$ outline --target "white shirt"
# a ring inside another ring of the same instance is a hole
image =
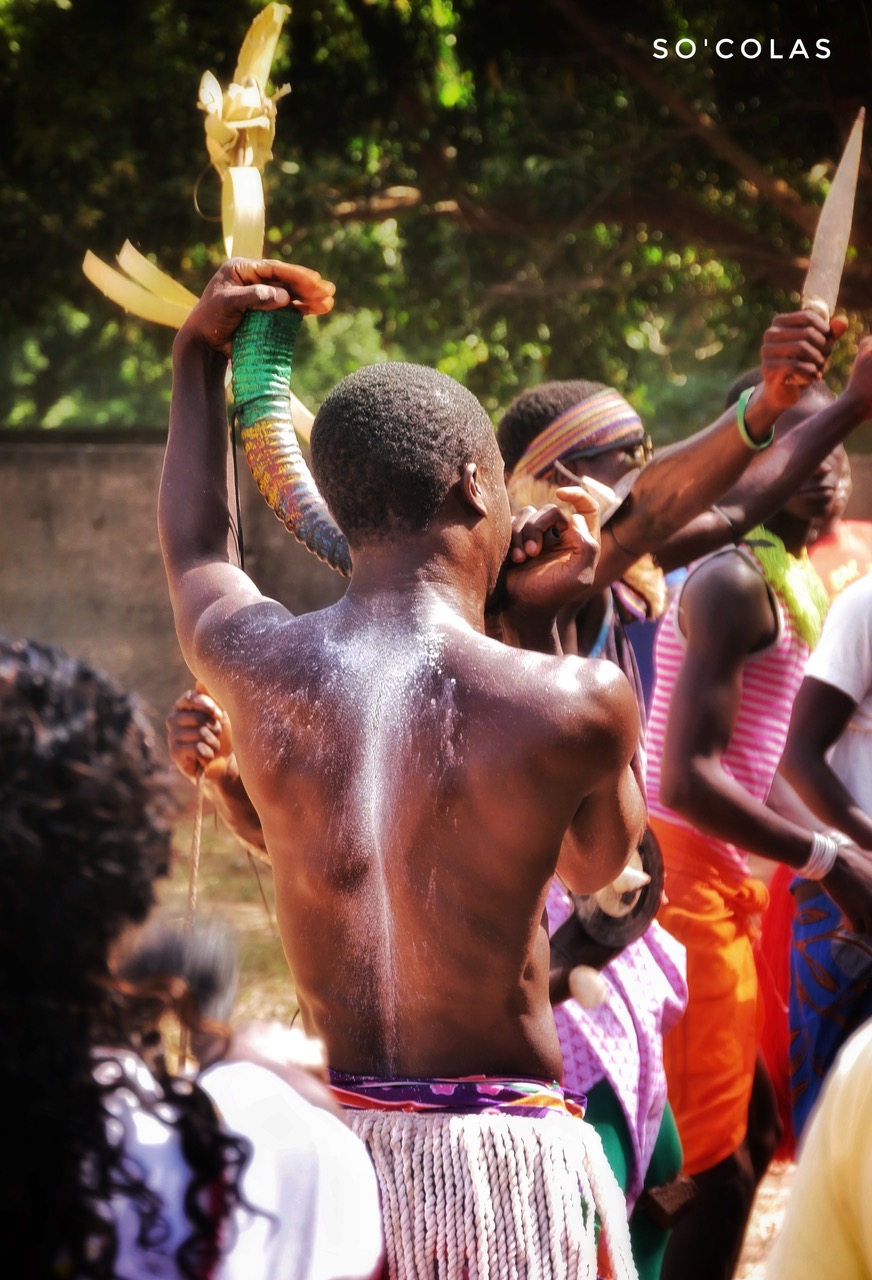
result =
[[[241,1180],[242,1197],[260,1213],[238,1206],[226,1228],[223,1253],[215,1280],[372,1280],[384,1252],[377,1180],[365,1146],[340,1119],[308,1102],[275,1073],[254,1063],[241,1061],[214,1065],[198,1081],[214,1102],[226,1129],[249,1140],[253,1153]],[[181,1206],[191,1174],[182,1154],[178,1132],[171,1126],[172,1113],[144,1109],[133,1090],[121,1088],[107,1095],[111,1126],[123,1126],[125,1152],[142,1166],[147,1184],[161,1197],[167,1238],[141,1245],[136,1241],[140,1222],[134,1206],[124,1196],[115,1196],[111,1205],[119,1236],[118,1274],[133,1280],[180,1280],[174,1257],[178,1247],[192,1232]],[[113,1055],[142,1094],[158,1097],[156,1084],[142,1062],[131,1053]],[[98,1076],[113,1072],[111,1066],[98,1069]]]
[[[371,1280],[383,1254],[382,1222],[376,1174],[364,1143],[338,1118],[306,1101],[272,1071],[252,1063],[236,1062],[212,1067],[200,1077],[200,1083],[214,1101],[228,1129],[249,1137],[255,1152],[241,1183],[247,1202],[274,1215],[276,1223],[241,1209],[235,1212],[240,1235],[219,1272],[220,1280],[358,1280]]]
[[[805,675],[835,687],[857,704],[857,708],[839,739],[828,752],[827,758],[833,770],[865,813],[872,814],[872,680],[872,575],[867,575],[846,588],[831,604],[819,643],[808,662]]]

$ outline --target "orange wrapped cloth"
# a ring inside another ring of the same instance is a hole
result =
[[[666,899],[657,917],[664,928],[685,946],[687,953],[688,1006],[683,1017],[664,1039],[664,1057],[669,1101],[674,1112],[684,1154],[684,1172],[691,1175],[710,1169],[737,1150],[746,1136],[749,1105],[762,1026],[763,1014],[753,946],[769,896],[765,885],[756,879],[727,879],[703,835],[651,816],[649,821],[661,845],[666,872]]]

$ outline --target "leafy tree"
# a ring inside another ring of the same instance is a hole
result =
[[[287,23],[272,77],[294,90],[279,106],[275,159],[266,172],[269,252],[315,265],[338,282],[339,310],[328,322],[305,328],[296,390],[313,405],[350,366],[384,356],[433,363],[470,385],[495,417],[520,388],[546,377],[585,376],[608,380],[629,395],[661,440],[708,420],[733,374],[753,361],[768,316],[795,303],[820,203],[867,85],[871,40],[862,7],[832,9],[823,19],[809,0],[786,6],[687,0],[617,6],[591,0],[300,0]],[[4,332],[16,332],[0,359],[6,423],[56,426],[97,421],[160,426],[165,421],[171,333],[124,318],[82,278],[79,266],[86,247],[109,259],[126,237],[196,291],[222,256],[218,221],[204,222],[193,201],[217,219],[217,178],[206,167],[201,118],[194,107],[199,77],[208,67],[226,85],[245,29],[261,5],[227,0],[130,0],[123,10],[105,0],[7,0],[0,4],[0,82],[14,119],[1,141],[0,233],[5,248]],[[867,310],[871,256],[863,225],[867,183],[862,174],[854,243],[841,294],[859,330]],[[758,59],[736,54],[741,39],[760,39]],[[736,40],[732,59],[714,53],[723,37]],[[693,58],[675,54],[678,39],[696,42]],[[830,58],[812,57],[821,38],[830,40]],[[665,39],[668,57],[654,58],[654,40]]]

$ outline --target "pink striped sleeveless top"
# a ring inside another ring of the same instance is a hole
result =
[[[777,592],[770,589],[777,616],[777,636],[769,646],[748,656],[744,664],[741,702],[730,742],[722,758],[723,767],[755,800],[765,802],[785,743],[793,702],[803,676],[810,648],[797,632],[792,617]],[[672,693],[687,646],[678,621],[681,592],[677,594],[660,623],[655,649],[655,686],[649,719],[647,791],[649,812],[679,827],[693,831],[692,824],[659,802],[661,767],[668,712]],[[707,842],[730,879],[747,877],[749,869],[746,853],[731,844],[706,835]],[[760,572],[759,564],[753,557],[739,548],[738,552]],[[716,554],[737,554],[735,548]]]

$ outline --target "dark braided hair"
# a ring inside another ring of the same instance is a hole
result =
[[[106,1097],[123,1082],[96,1050],[132,1049],[150,1060],[192,1174],[185,1210],[192,1230],[176,1257],[181,1275],[205,1277],[217,1256],[220,1218],[234,1199],[246,1148],[222,1132],[208,1095],[191,1083],[168,1075],[159,1050],[158,1021],[175,994],[153,982],[145,992],[112,977],[109,951],[129,925],[144,922],[155,901],[155,880],[169,872],[171,779],[156,758],[152,733],[138,700],[100,672],[50,646],[0,637],[0,1085],[6,1106],[5,1151],[8,1172],[0,1212],[4,1255],[21,1259],[15,1273],[21,1277],[114,1278],[118,1240],[108,1207],[112,1194],[128,1195],[138,1215],[141,1240],[159,1239],[165,1228],[161,1203],[107,1128]],[[226,1202],[216,1208],[214,1186],[225,1186]]]
[[[581,380],[562,380],[542,383],[519,394],[510,404],[497,427],[497,441],[507,470],[511,472],[532,441],[561,414],[606,388],[604,383]]]

